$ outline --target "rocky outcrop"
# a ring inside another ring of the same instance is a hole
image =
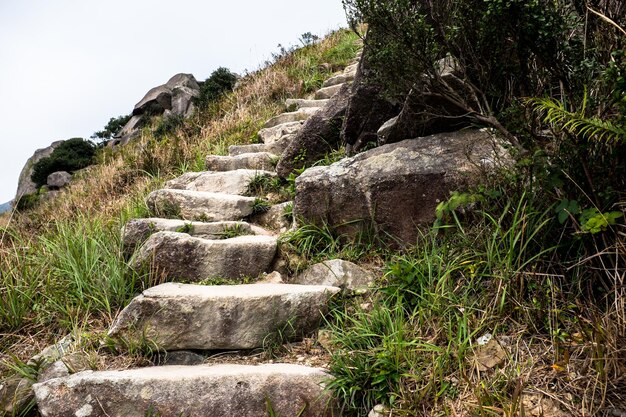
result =
[[[191,115],[195,109],[193,99],[199,95],[200,87],[192,74],[175,74],[166,84],[152,88],[135,106],[132,113],[132,117],[117,135],[111,143],[114,145],[120,144],[124,145],[139,135],[141,128],[149,117],[163,115],[167,117],[174,115],[176,116],[187,117]]]
[[[308,119],[297,133],[287,148],[282,154],[277,166],[276,170],[281,177],[285,178],[296,169],[310,165],[338,146],[340,142],[340,133],[350,94],[350,88],[348,84],[338,85],[339,90],[326,104],[322,109]]]
[[[20,198],[25,195],[37,193],[38,189],[36,185],[31,179],[34,165],[40,160],[51,155],[54,150],[65,141],[55,141],[48,147],[36,150],[33,155],[27,161],[20,174],[18,184],[15,200],[16,203]]]
[[[137,269],[147,265],[168,281],[177,281],[197,282],[211,278],[238,279],[245,277],[256,277],[268,270],[275,256],[277,248],[277,239],[271,236],[249,235],[217,240],[199,238],[183,233],[163,231],[151,235],[138,252],[134,260],[134,265]]]
[[[314,167],[304,172],[296,181],[295,217],[320,225],[325,224],[338,227],[347,234],[372,228],[381,236],[389,236],[404,244],[416,243],[418,226],[432,223],[435,218],[435,209],[440,202],[447,200],[451,191],[464,189],[478,182],[488,173],[512,163],[508,153],[503,144],[485,130],[470,130],[441,134],[409,140],[376,148],[326,167]]]
[[[292,283],[306,285],[325,285],[337,287],[352,291],[357,290],[367,290],[374,281],[375,277],[374,274],[366,270],[351,262],[338,259],[326,261],[313,265],[297,276],[292,281]]]
[[[323,390],[323,383],[330,376],[321,369],[285,364],[272,364],[259,366],[234,365],[166,366],[121,371],[93,372],[89,371],[35,385],[34,389],[40,411],[45,417],[65,417],[69,416],[88,417],[145,417],[149,410],[162,417],[195,416],[243,417],[257,417],[267,415],[267,403],[271,404],[275,414],[280,416],[329,417],[335,415],[329,405],[331,400],[330,395]]]
[[[263,284],[207,286],[167,283],[146,290],[122,311],[109,332],[111,338],[121,338],[127,343],[145,341],[164,350],[224,350],[261,348],[273,337],[281,337],[284,342],[297,340],[317,330],[329,298],[340,290],[334,287],[279,284]]]
[[[352,87],[352,91],[341,132],[342,141],[346,144],[346,150],[349,155],[356,153],[366,147],[368,143],[376,143],[378,130],[383,123],[400,112],[400,105],[391,101],[383,96],[383,89],[375,80],[367,61],[367,53],[363,53]]]

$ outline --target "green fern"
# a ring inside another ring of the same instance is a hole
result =
[[[594,138],[599,141],[604,141],[608,143],[613,143],[626,142],[626,128],[618,125],[612,122],[595,117],[585,117],[587,102],[587,95],[585,92],[581,110],[577,112],[571,112],[566,109],[564,103],[551,98],[532,98],[527,101],[533,108],[534,112],[545,114],[543,121],[561,129],[588,139]]]

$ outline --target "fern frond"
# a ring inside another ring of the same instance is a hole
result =
[[[626,143],[626,129],[609,121],[600,119],[596,117],[585,117],[584,110],[577,112],[571,112],[566,109],[563,103],[557,100],[550,98],[533,98],[526,101],[531,105],[534,111],[544,115],[543,121],[559,129],[565,130],[588,139],[593,139],[610,143],[616,143],[617,142]],[[586,94],[583,103],[583,110],[586,106]]]

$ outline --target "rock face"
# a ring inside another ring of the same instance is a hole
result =
[[[346,150],[349,155],[358,152],[369,143],[377,141],[377,131],[384,122],[398,114],[400,110],[399,104],[393,103],[382,96],[382,88],[374,82],[372,73],[367,64],[367,53],[364,53],[359,64],[355,79],[352,85],[352,91],[341,133],[342,139],[346,144]]]
[[[276,169],[279,175],[284,178],[296,169],[310,165],[338,146],[340,139],[340,133],[350,94],[350,85],[339,85],[338,93],[332,97],[322,109],[306,121],[281,156]]]
[[[323,391],[322,383],[329,377],[323,370],[295,365],[276,364],[257,366],[231,365],[171,366],[155,367],[122,371],[94,372],[89,371],[35,385],[34,389],[40,412],[47,417],[144,417],[149,409],[162,417],[194,416],[245,417],[267,416],[267,405],[268,400],[277,415],[284,416],[319,417],[331,417],[330,396]]]
[[[200,350],[251,349],[263,347],[271,337],[279,336],[286,340],[298,340],[317,329],[329,298],[340,289],[332,287],[279,284],[262,284],[209,286],[169,283],[148,289],[138,296],[122,311],[109,332],[110,337],[131,341],[147,340],[160,348],[168,351],[194,349]]]
[[[373,226],[378,234],[387,234],[403,244],[415,243],[417,236],[417,225],[431,224],[435,217],[435,210],[439,202],[447,200],[451,191],[464,189],[469,185],[477,183],[484,174],[512,164],[510,156],[500,141],[495,141],[486,130],[471,130],[447,133],[404,141],[379,147],[344,160],[327,167],[314,167],[304,172],[296,181],[295,216],[316,224],[343,225],[342,230],[348,234]]]
[[[191,282],[196,282],[211,278],[217,278],[236,279],[244,277],[256,277],[268,269],[275,256],[277,248],[277,238],[269,236],[240,236],[228,239],[213,240],[194,237],[181,233],[164,231],[152,234],[141,248],[134,261],[134,266],[138,268],[147,264],[160,273],[168,280],[185,280]]]
[[[150,193],[146,200],[147,205],[155,215],[167,217],[180,217],[191,220],[200,220],[208,222],[234,220],[242,219],[252,214],[255,199],[251,197],[245,197],[227,194],[188,190],[162,189]]]
[[[45,148],[39,149],[34,152],[33,156],[28,159],[20,174],[18,184],[15,200],[17,202],[22,196],[36,193],[38,189],[35,183],[31,179],[34,165],[40,160],[51,155],[54,150],[65,141],[57,141]]]
[[[65,171],[59,171],[50,174],[47,178],[47,186],[51,189],[57,189],[62,188],[66,186],[71,182],[72,178],[72,174]]]
[[[296,276],[292,282],[295,284],[314,285],[325,285],[344,288],[350,290],[363,290],[368,288],[373,282],[375,278],[374,274],[366,270],[351,262],[336,259],[323,262],[313,265],[300,274]]]

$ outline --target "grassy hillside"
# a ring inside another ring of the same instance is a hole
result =
[[[244,77],[235,91],[214,102],[172,132],[163,128],[163,122],[157,119],[153,126],[145,129],[140,140],[115,151],[104,149],[99,156],[99,163],[85,170],[59,198],[41,204],[33,210],[15,214],[0,231],[0,376],[13,373],[15,366],[65,335],[70,334],[84,343],[84,349],[93,355],[95,367],[114,367],[120,365],[110,358],[106,361],[96,354],[112,319],[131,298],[153,283],[128,267],[121,254],[120,241],[120,227],[129,219],[148,215],[143,197],[166,181],[185,172],[204,170],[204,156],[211,154],[225,154],[229,145],[255,143],[258,130],[267,119],[285,110],[284,99],[292,97],[302,97],[320,87],[323,80],[352,61],[359,47],[356,35],[348,31],[341,31],[330,35],[320,42],[292,51],[280,51],[269,67]],[[154,131],[167,133],[155,136]]]

